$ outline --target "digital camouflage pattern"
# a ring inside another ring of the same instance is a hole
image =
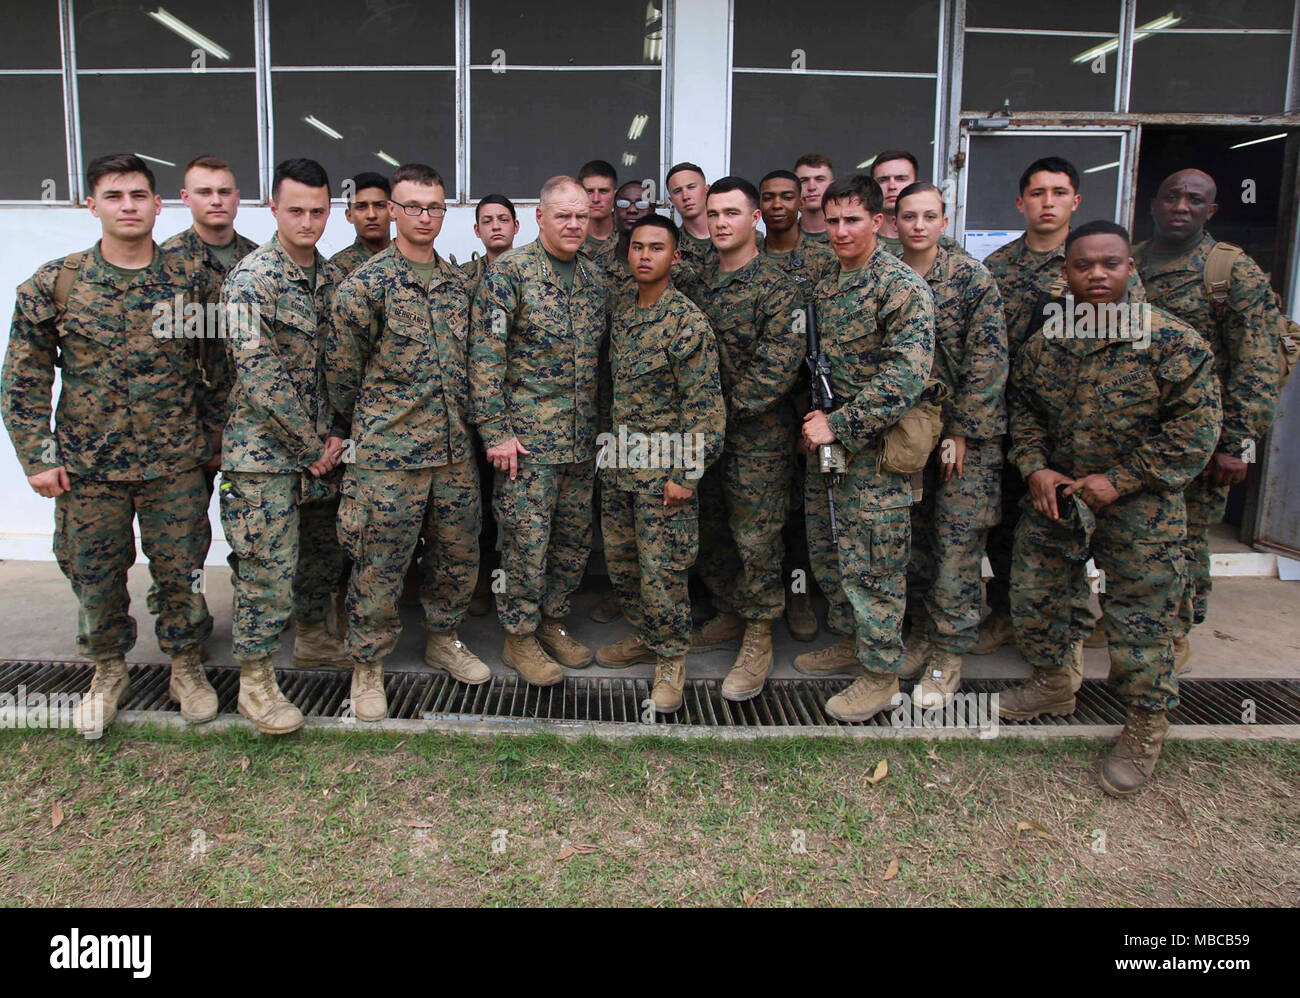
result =
[[[305,274],[274,237],[236,265],[222,288],[221,305],[257,306],[261,317],[259,335],[230,340],[236,376],[229,403],[230,414],[223,440],[222,471],[236,471],[295,474],[320,458],[327,435],[346,437],[346,427],[337,421],[329,406],[324,360],[331,304],[342,272],[316,252],[316,285],[310,288]]]
[[[70,582],[79,604],[77,646],[80,653],[93,661],[102,661],[129,653],[137,642],[136,620],[129,615],[128,571],[137,558],[133,520],[139,519],[141,547],[147,557],[154,590],[155,633],[161,650],[170,657],[202,643],[211,633],[213,624],[204,599],[203,562],[212,537],[207,514],[208,493],[200,469],[192,468],[181,473],[134,481],[106,481],[72,476],[71,490],[55,498],[54,554],[61,569]]]
[[[1223,426],[1215,451],[1240,458],[1249,453],[1247,441],[1259,456],[1264,436],[1272,425],[1278,394],[1278,337],[1285,333],[1286,324],[1265,274],[1246,254],[1238,254],[1232,268],[1228,296],[1220,323],[1205,290],[1204,268],[1215,241],[1207,232],[1189,251],[1173,258],[1156,254],[1150,241],[1135,246],[1133,252],[1148,300],[1197,330],[1210,345],[1221,390]],[[1213,487],[1202,473],[1189,483],[1186,490],[1188,536],[1184,551],[1192,584],[1183,614],[1185,627],[1204,622],[1211,590],[1209,528],[1224,517],[1229,487]]]
[[[828,243],[811,240],[801,233],[795,248],[791,251],[777,252],[768,248],[762,233],[756,236],[756,243],[761,254],[785,273],[798,285],[802,292],[807,293],[825,276],[838,266],[838,259]]]
[[[619,236],[616,225],[609,237],[601,239],[589,234],[580,250],[593,266],[601,270],[607,270],[616,256]]]
[[[1209,460],[1221,426],[1219,388],[1209,347],[1196,332],[1160,309],[1150,308],[1150,345],[1143,350],[1130,339],[1049,339],[1041,329],[1029,338],[1016,360],[1009,397],[1012,457],[1025,479],[1047,467],[1075,478],[1104,472],[1121,497],[1096,513],[1090,553],[1105,576],[1100,598],[1107,622],[1112,675],[1128,702],[1150,709],[1167,709],[1178,704],[1172,642],[1187,576],[1182,552],[1186,523],[1182,490]],[[1071,609],[1089,587],[1083,560],[1066,554],[1073,541],[1026,501],[1016,532],[1011,579],[1011,601],[1017,648],[1033,667],[1063,668],[1071,643],[1084,636]]]
[[[1064,287],[1064,243],[1047,252],[1037,252],[1027,247],[1024,234],[993,252],[982,262],[996,281],[1001,298],[1008,341],[1009,356],[1013,362],[1026,337],[1037,305],[1044,296],[1059,294]]]
[[[394,649],[401,631],[398,604],[408,567],[420,538],[425,542],[418,569],[425,626],[432,633],[456,629],[464,620],[479,570],[480,492],[478,465],[472,458],[451,464],[378,470],[351,466],[344,478],[338,514],[338,537],[353,564],[346,602],[348,621],[346,644],[350,659],[366,663],[380,662]]]
[[[139,481],[179,474],[208,460],[221,438],[223,406],[220,392],[204,384],[200,371],[198,339],[181,336],[158,337],[154,334],[157,305],[170,317],[179,298],[182,307],[195,301],[179,257],[155,249],[151,264],[130,278],[121,276],[103,260],[97,243],[85,256],[70,293],[66,311],[58,316],[52,293],[63,258],[42,265],[32,277],[19,286],[0,385],[0,411],[25,475],[32,476],[62,465],[71,476],[104,481]],[[51,433],[51,396],[56,366],[61,371],[61,388]]]
[[[829,239],[827,229],[816,233],[809,232],[801,228],[801,237],[815,242],[824,243],[829,245]]]
[[[471,419],[476,423],[485,445],[492,446],[516,436],[529,452],[533,464],[565,464],[591,460],[596,432],[599,345],[607,326],[606,283],[580,253],[571,292],[556,276],[539,239],[501,255],[474,298],[469,336]]]
[[[302,503],[302,484],[300,474],[223,471],[219,499],[222,528],[236,558],[232,639],[233,655],[239,662],[274,654],[291,619],[299,625],[323,622],[343,569],[343,558],[336,530],[337,498]]]
[[[688,264],[696,272],[702,274],[718,261],[718,252],[710,237],[699,239],[694,236],[683,226],[679,226],[680,237],[679,246],[683,261]]]
[[[701,533],[698,571],[719,611],[732,610],[747,620],[769,620],[781,616],[785,601],[781,572],[784,550],[781,534],[788,506],[796,428],[788,398],[801,368],[805,346],[795,314],[802,314],[803,298],[795,282],[761,254],[735,271],[724,271],[716,263],[701,281],[702,308],[714,331],[719,355],[720,380],[727,411],[723,457],[704,473],[699,492]]]
[[[876,469],[884,434],[921,396],[934,355],[934,313],[930,292],[919,276],[879,246],[863,267],[845,274],[838,268],[819,283],[812,296],[817,310],[822,349],[831,367],[831,384],[838,408],[827,418],[831,431],[846,450],[848,471],[835,489],[839,542],[832,541],[826,476],[809,464],[805,496],[805,510],[810,558],[817,581],[828,601],[828,629],[840,635],[855,635],[858,661],[870,672],[896,672],[901,665],[907,570],[910,554],[911,477]]]
[[[346,278],[374,255],[358,237],[351,245],[331,256],[328,261],[338,268]]]
[[[478,289],[490,266],[486,256],[479,255],[464,263],[459,265],[462,273],[468,282],[472,296]]]
[[[355,447],[350,467],[377,470],[412,469],[464,462],[473,456],[473,440],[468,419],[468,336],[470,292],[464,273],[439,256],[428,287],[394,243],[341,282],[333,298],[326,344],[325,364],[331,406]]]

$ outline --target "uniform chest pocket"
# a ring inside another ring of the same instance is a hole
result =
[[[427,368],[428,358],[432,336],[429,330],[394,316],[390,313],[381,348],[382,368],[386,380],[402,383],[410,383],[418,379]]]
[[[627,358],[621,359],[619,366],[619,377],[631,381],[641,378],[668,366],[670,360],[663,350],[653,350],[648,352],[637,354]],[[646,378],[644,384],[654,382],[655,378]]]
[[[1159,395],[1157,387],[1151,375],[1145,371],[1139,371],[1099,385],[1096,391],[1099,410],[1108,413],[1122,413],[1128,416],[1138,416],[1136,409],[1143,406],[1154,414],[1158,405]]]
[[[832,368],[842,365],[845,370],[852,370],[859,373],[874,371],[878,363],[880,337],[874,321],[854,317],[850,326],[846,329],[833,341],[824,341],[824,349],[832,361]]]
[[[117,366],[111,362],[114,357],[122,355],[128,345],[124,331],[118,328],[107,328],[104,323],[90,317],[68,313],[59,324],[59,362],[65,377],[73,376],[104,384]]]

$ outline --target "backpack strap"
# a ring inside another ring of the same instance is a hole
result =
[[[1206,294],[1217,316],[1221,318],[1221,314],[1227,303],[1231,282],[1231,273],[1236,260],[1246,252],[1239,246],[1225,242],[1217,242],[1211,249],[1206,259],[1203,276]]]
[[[56,314],[61,315],[66,311],[73,287],[81,269],[87,254],[83,251],[73,253],[64,258],[62,266],[57,274],[53,290],[53,299],[56,309]]]

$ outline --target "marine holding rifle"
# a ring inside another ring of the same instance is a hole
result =
[[[831,536],[831,501],[820,460],[809,462],[805,500],[808,540],[813,570],[828,601],[828,629],[843,637],[835,646],[798,656],[795,665],[802,672],[821,675],[853,670],[864,673],[827,703],[827,711],[840,721],[865,721],[886,708],[899,690],[898,674],[903,660],[902,629],[910,539],[911,475],[894,469],[886,445],[891,430],[921,402],[934,354],[934,316],[929,289],[911,268],[879,247],[877,233],[883,220],[883,197],[878,183],[862,174],[834,181],[822,196],[828,235],[839,265],[817,285],[810,298],[820,319],[820,347],[829,366],[829,385],[838,406],[831,414],[816,408],[804,418],[803,436],[811,454],[819,454],[821,446],[839,443],[845,450],[845,470],[834,493],[838,538]]]

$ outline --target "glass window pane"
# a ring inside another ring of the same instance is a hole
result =
[[[455,65],[455,0],[420,0],[416,2],[356,2],[352,0],[273,0],[268,8],[272,66],[409,65]]]
[[[935,129],[935,82],[931,80],[807,76],[734,73],[733,82],[731,172],[756,181],[773,169],[791,169],[800,154],[817,151],[831,159],[837,176],[849,175],[876,153],[890,147],[912,151],[921,163],[922,179],[930,179]],[[835,127],[836,108],[852,108],[851,126]]]
[[[62,68],[59,35],[58,6],[55,0],[40,0],[40,2],[18,6],[6,12],[4,31],[0,32],[0,69],[41,69]]]
[[[251,0],[228,3],[213,3],[208,0],[166,0],[166,6],[151,4],[77,2],[73,6],[78,69],[194,67],[198,51],[207,68],[250,67],[254,65],[254,20]]]
[[[545,3],[522,0],[470,0],[470,61],[477,66],[490,64],[556,66],[579,65],[646,65],[660,62],[663,0],[549,0]]]
[[[1040,0],[968,0],[966,11],[966,27],[1099,31],[1119,32],[1121,5],[1119,0],[1098,0],[1086,3],[1044,3]],[[1169,0],[1163,0],[1167,9]]]
[[[66,135],[61,76],[30,76],[0,75],[0,135],[22,135],[21,141],[7,143],[5,154],[0,157],[0,200],[69,200]]]
[[[1271,113],[1284,111],[1290,35],[1211,35],[1157,34],[1135,43],[1129,108],[1136,112]]]
[[[495,192],[518,198],[535,198],[545,180],[560,173],[574,174],[584,162],[597,157],[612,162],[621,177],[656,178],[660,170],[660,73],[656,71],[511,71],[501,74],[475,69],[470,78],[471,154],[471,198]]]
[[[793,69],[795,60],[802,52],[803,68],[821,70],[936,72],[940,4],[933,2],[904,6],[890,0],[828,0],[811,10],[789,0],[736,0],[733,63],[735,67]],[[869,29],[888,26],[888,44],[876,44],[881,35]]]
[[[1170,14],[1180,18],[1177,27],[1183,28],[1292,28],[1293,0],[1178,0],[1177,4],[1166,0],[1138,0],[1136,24],[1140,26]]]
[[[966,219],[966,230],[1023,230],[1025,221],[1015,206],[1020,175],[1031,162],[1046,156],[1060,156],[1075,165],[1081,175],[1079,192],[1082,196],[1080,207],[1074,216],[1076,223],[1097,219],[1115,220],[1117,184],[1119,180],[1122,139],[1118,136],[1065,136],[1026,133],[1018,135],[971,135],[969,148]],[[1083,172],[1094,167],[1105,167],[1092,174]]]
[[[148,156],[162,197],[178,199],[186,163],[201,154],[213,154],[231,163],[244,198],[251,201],[258,197],[257,119],[254,74],[174,74],[79,76],[79,98],[83,164],[101,155],[116,152],[132,152]]]
[[[1083,62],[1073,61],[1105,41],[1096,37],[987,35],[967,33],[962,90],[962,106],[964,110],[985,111],[1001,107],[1008,98],[1013,110],[1051,111],[1056,110],[1087,110],[1110,111],[1114,109],[1116,60],[1113,51],[1106,56],[1102,66],[1106,72],[1094,72],[1095,57]]]
[[[273,163],[291,157],[307,157],[319,161],[329,174],[333,196],[340,197],[342,180],[364,170],[391,173],[394,165],[381,157],[381,153],[401,162],[423,162],[437,169],[448,183],[448,197],[455,197],[455,73],[448,71],[406,72],[280,72],[271,74],[275,128]]]

